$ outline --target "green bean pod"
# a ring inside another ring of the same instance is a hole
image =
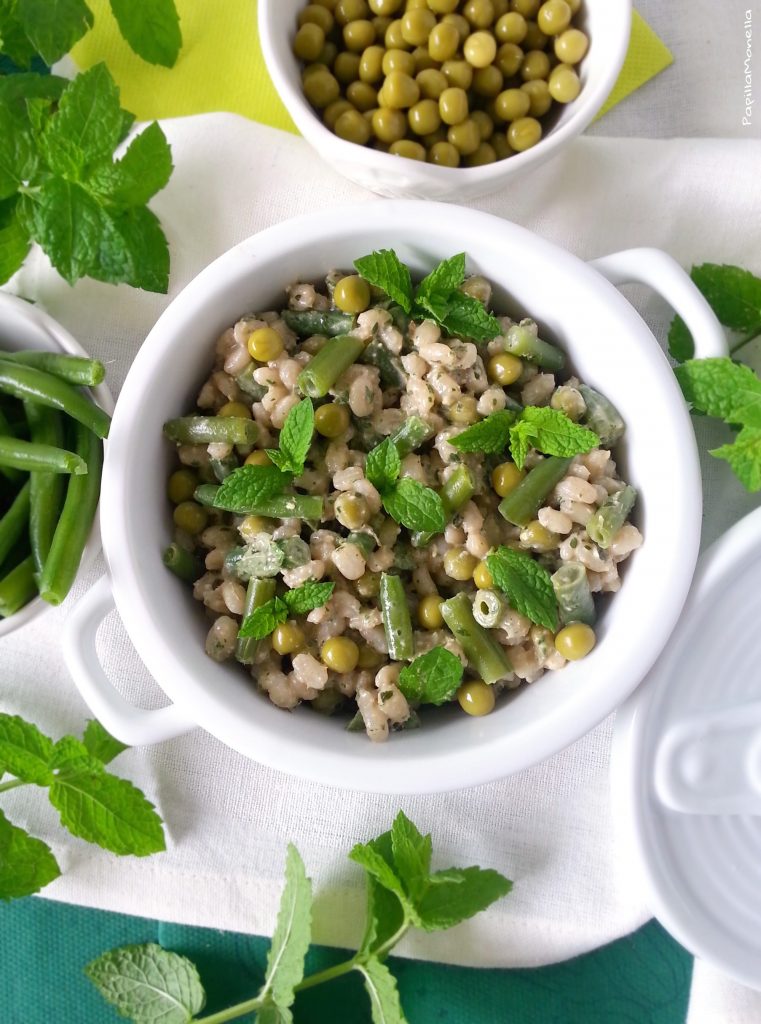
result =
[[[429,424],[416,415],[411,415],[390,437],[396,448],[400,458],[403,459],[409,454],[421,446],[433,436],[434,430]]]
[[[637,493],[634,487],[627,485],[620,490],[610,495],[591,516],[586,526],[587,534],[600,548],[608,549],[617,533],[623,526],[636,501]]]
[[[251,615],[256,608],[260,607],[275,596],[276,588],[276,581],[272,578],[262,578],[252,577],[249,581],[244,605],[242,621],[245,622],[246,618]],[[238,661],[244,664],[252,664],[254,660],[259,641],[251,637],[239,637],[236,643],[235,656]]]
[[[565,354],[555,346],[538,338],[533,331],[522,324],[514,324],[509,328],[505,337],[506,351],[553,372],[561,370],[565,364]]]
[[[359,357],[366,345],[360,338],[348,335],[339,335],[328,340],[322,348],[316,353],[298,376],[298,385],[303,394],[312,398],[324,398],[340,377]]]
[[[95,387],[105,380],[105,368],[101,362],[93,359],[50,352],[29,350],[31,351],[2,352],[2,358],[41,370],[77,387]]]
[[[323,499],[318,496],[295,494],[280,495],[254,502],[245,507],[236,506],[220,503],[217,498],[219,487],[213,484],[201,484],[195,489],[194,498],[201,505],[218,508],[243,515],[258,515],[274,518],[298,518],[310,520],[320,520],[323,509]]]
[[[390,352],[386,346],[379,340],[373,340],[368,344],[360,358],[360,362],[371,365],[379,369],[380,377],[380,384],[387,389],[399,389],[405,387],[407,380],[407,375],[399,358]]]
[[[254,379],[253,375],[259,364],[255,362],[250,362],[235,378],[236,384],[246,394],[255,401],[259,401],[263,398],[267,391],[266,386],[259,383]]]
[[[30,474],[30,499],[29,532],[31,546],[37,573],[41,572],[48,555],[64,499],[65,491],[65,477],[59,473],[36,471]],[[32,441],[61,448],[64,442],[63,418],[57,411],[28,401],[25,408]]]
[[[443,485],[439,492],[447,520],[470,500],[475,492],[475,482],[471,472],[465,465],[460,465],[452,472]],[[412,537],[412,544],[416,547],[424,547],[432,540],[435,535],[431,533],[415,532]]]
[[[192,583],[199,578],[203,571],[202,563],[199,558],[185,548],[176,543],[172,543],[164,550],[162,558],[164,565],[179,578],[186,582]]]
[[[411,659],[414,653],[414,643],[410,611],[402,580],[399,576],[382,573],[380,581],[379,598],[380,607],[390,658],[397,661]]]
[[[501,620],[508,607],[506,600],[501,594],[493,590],[479,589],[473,598],[472,607],[475,621],[485,628],[495,628]]]
[[[347,334],[355,326],[355,319],[352,315],[337,311],[301,310],[286,310],[281,313],[282,319],[291,330],[301,337],[308,337],[314,335],[321,335],[332,337]]]
[[[524,526],[534,519],[539,508],[552,489],[564,476],[572,460],[557,456],[550,456],[545,458],[534,467],[530,471],[517,487],[502,500],[499,506],[500,514],[513,525]]]
[[[490,633],[475,621],[470,601],[463,591],[441,604],[441,612],[446,624],[462,648],[469,664],[487,685],[491,685],[508,675],[512,669],[505,650]]]
[[[593,627],[596,620],[596,611],[585,567],[580,562],[566,562],[550,577],[557,600],[560,618],[563,626],[577,621]]]
[[[45,444],[40,444],[15,438],[0,437],[0,464],[31,472],[56,473],[78,475],[87,474],[87,465],[76,453]]]
[[[103,447],[101,442],[90,430],[78,423],[75,428],[75,452],[85,460],[88,470],[86,474],[70,478],[62,511],[53,537],[49,554],[39,578],[40,595],[51,604],[60,604],[68,593],[75,578],[97,509],[103,460]]]
[[[202,416],[184,416],[165,422],[163,428],[165,436],[174,443],[191,445],[217,443],[253,445],[258,436],[258,427],[255,421],[246,417]]]
[[[0,520],[0,566],[11,552],[23,534],[27,526],[30,506],[30,485],[28,480],[16,495],[10,507]]]
[[[581,418],[581,422],[589,429],[597,434],[603,446],[609,447],[618,442],[625,432],[625,424],[622,417],[614,405],[606,397],[587,385],[580,384],[576,387],[581,394],[586,405],[586,412]]]
[[[89,399],[64,381],[33,367],[11,362],[5,359],[0,359],[0,390],[23,400],[27,399],[58,410],[67,414],[101,438],[107,437],[110,425],[110,417]]]
[[[37,593],[37,586],[35,580],[34,561],[31,554],[9,572],[0,582],[0,618],[5,618],[14,614],[29,602]]]

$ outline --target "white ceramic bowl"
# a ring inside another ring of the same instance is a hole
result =
[[[524,768],[564,748],[598,723],[632,691],[659,655],[678,617],[693,574],[701,525],[701,483],[692,425],[668,362],[642,319],[605,277],[656,283],[689,323],[702,356],[726,352],[722,330],[685,273],[665,254],[647,248],[604,258],[593,267],[522,228],[489,215],[457,207],[407,201],[384,201],[346,210],[334,210],[288,221],[248,239],[212,263],[172,302],[149,335],[132,365],[117,405],[104,469],[102,532],[110,579],[96,586],[69,618],[65,643],[66,659],[83,696],[103,724],[120,739],[133,744],[168,738],[199,724],[236,750],[270,766],[334,785],[391,793],[444,790],[485,782]],[[639,490],[639,520],[646,542],[626,566],[624,584],[601,619],[598,645],[589,657],[518,691],[485,719],[468,718],[456,707],[426,710],[421,727],[378,746],[305,708],[286,714],[260,695],[237,663],[216,664],[204,654],[205,617],[186,586],[164,569],[160,555],[172,535],[164,488],[174,455],[162,437],[162,422],[189,410],[212,362],[215,337],[244,313],[281,304],[286,283],[321,278],[330,267],[350,267],[357,256],[389,246],[419,274],[456,251],[467,251],[470,270],[484,274],[496,285],[495,306],[536,317],[544,334],[566,347],[574,370],[618,405],[629,430],[620,458],[624,475]],[[150,712],[129,706],[109,683],[97,660],[94,641],[97,624],[113,605],[110,592],[140,657],[174,705]]]
[[[49,350],[84,357],[89,356],[75,339],[54,319],[32,304],[14,296],[0,292],[0,352],[24,349]],[[7,619],[0,618],[0,639],[46,612],[51,606],[38,597]],[[100,536],[96,521],[83,555],[82,566],[89,565],[100,549]],[[105,411],[112,412],[114,407],[113,399],[107,386],[103,384],[92,390],[92,396]]]
[[[493,164],[472,168],[448,168],[401,158],[342,140],[325,126],[302,94],[299,64],[291,49],[299,11],[304,7],[304,0],[258,0],[258,24],[262,48],[268,70],[280,97],[298,129],[325,161],[351,180],[383,196],[457,200],[463,200],[498,190],[544,162],[589,125],[608,98],[622,68],[629,42],[631,19],[631,0],[584,0],[584,17],[579,23],[590,36],[590,48],[581,65],[582,90],[578,98],[552,115],[551,126],[539,144],[529,150]]]

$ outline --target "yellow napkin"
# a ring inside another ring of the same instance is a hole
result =
[[[276,93],[265,68],[259,44],[254,0],[217,0],[212,4],[198,0],[176,0],[181,19],[184,43],[180,57],[173,70],[152,66],[136,57],[121,38],[107,0],[88,0],[95,15],[95,26],[73,50],[74,61],[84,69],[104,59],[121,89],[122,104],[141,121],[215,111],[235,112],[267,125],[292,131],[296,130]],[[620,76],[601,114],[620,101],[670,64],[673,59],[667,48],[635,11],[629,51]]]

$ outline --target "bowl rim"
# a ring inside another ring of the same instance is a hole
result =
[[[586,85],[573,103],[575,110],[565,123],[552,129],[532,148],[495,163],[471,168],[464,167],[450,168],[419,161],[407,161],[400,166],[416,165],[416,173],[442,186],[477,186],[496,182],[550,157],[553,151],[583,132],[594,119],[610,95],[623,67],[630,41],[633,0],[603,0],[607,8],[618,7],[615,13],[618,31],[609,44],[609,60],[604,72],[592,86]],[[396,156],[341,139],[324,125],[298,88],[294,88],[278,56],[278,47],[273,30],[271,13],[279,0],[259,0],[257,16],[259,37],[266,67],[280,99],[305,140],[314,146],[327,162],[340,166],[344,163],[373,167],[391,176],[399,173],[400,165]]]
[[[0,290],[0,320],[6,309],[12,309],[18,313],[38,330],[40,337],[44,336],[52,342],[54,350],[70,355],[92,358],[71,333],[49,314],[36,305],[13,294]],[[15,614],[5,619],[0,618],[0,640],[32,621],[39,618],[54,607],[37,596]],[[101,549],[101,542],[98,510],[95,517],[92,530],[88,539],[77,575],[91,564]],[[86,389],[109,415],[114,412],[115,402],[108,386],[105,382],[95,387]],[[0,354],[4,348],[0,342]]]
[[[380,200],[361,205],[363,232],[396,225],[409,233],[439,220],[453,239],[485,237],[497,227],[538,254],[598,293],[602,303],[626,324],[628,333],[650,339],[644,357],[676,400],[669,412],[669,428],[683,455],[678,469],[691,514],[683,520],[678,555],[672,554],[669,598],[654,621],[649,650],[635,670],[625,663],[607,688],[576,707],[572,716],[566,707],[547,714],[518,754],[501,740],[488,741],[487,756],[471,747],[451,753],[451,767],[425,756],[394,759],[393,752],[374,764],[383,764],[385,776],[379,781],[367,770],[353,780],[365,791],[404,793],[444,791],[489,782],[542,761],[581,738],[624,701],[644,677],[664,647],[686,599],[698,553],[702,500],[698,453],[688,413],[663,352],[641,317],[611,283],[573,254],[522,227],[489,214],[447,204],[416,200]],[[116,411],[104,469],[102,497],[104,549],[116,607],[143,662],[169,698],[191,718],[229,746],[252,758],[251,742],[235,738],[241,724],[233,708],[206,683],[191,676],[180,663],[174,646],[147,613],[144,599],[150,595],[152,572],[163,570],[160,560],[147,572],[128,556],[130,507],[123,468],[131,450],[138,451],[140,392],[149,376],[159,372],[169,344],[176,344],[182,323],[213,300],[215,289],[255,274],[257,263],[294,253],[303,238],[341,238],[357,230],[357,205],[292,218],[251,236],[216,259],[172,301],[149,334],[127,376]],[[286,739],[253,720],[245,728],[256,733],[255,761],[326,784],[346,788],[347,768],[369,766],[368,758],[309,747],[308,765],[304,763],[305,746],[296,728]]]

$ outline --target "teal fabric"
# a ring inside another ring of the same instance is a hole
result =
[[[632,935],[570,962],[529,970],[478,970],[391,958],[409,1024],[666,1024],[685,1024],[693,960],[654,920]],[[263,938],[168,924],[29,898],[0,908],[0,1020],[5,1024],[115,1024],[120,1018],[102,1000],[81,972],[85,963],[106,950],[123,944],[153,941],[192,958],[198,967],[208,995],[207,1014],[253,995],[260,984],[269,941]],[[296,1024],[368,1024],[371,1016],[358,978],[351,976],[303,993],[295,1005]],[[317,948],[309,954],[309,974],[346,958],[340,951]]]

